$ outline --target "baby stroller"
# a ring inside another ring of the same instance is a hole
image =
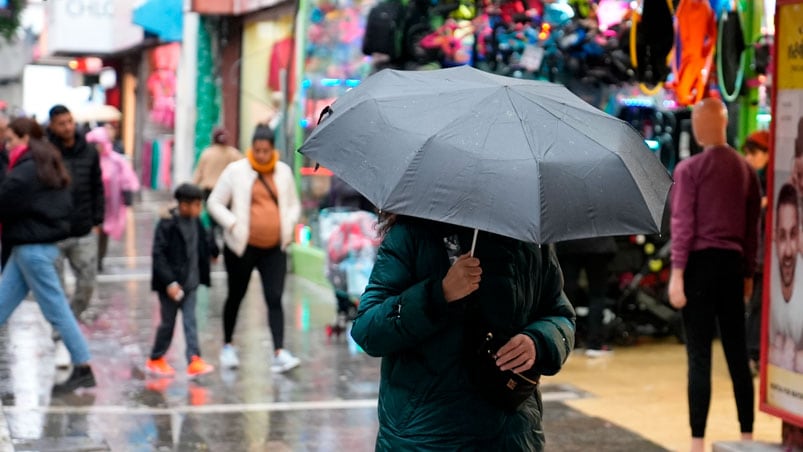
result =
[[[634,345],[640,336],[664,337],[673,335],[682,343],[685,339],[680,312],[669,305],[667,292],[670,269],[670,255],[671,241],[653,237],[633,236],[632,249],[640,254],[637,272],[625,271],[618,274],[619,293],[616,299],[616,318],[610,328],[610,334],[613,340],[623,345]]]
[[[326,337],[339,336],[345,332],[347,325],[356,315],[360,295],[364,290],[373,267],[379,242],[377,234],[377,218],[375,214],[366,211],[340,208],[322,209],[320,216],[322,240],[326,248],[326,275],[333,287],[337,301],[335,322],[326,326]]]

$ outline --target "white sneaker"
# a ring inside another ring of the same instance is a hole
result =
[[[235,368],[239,367],[239,361],[237,353],[237,349],[233,346],[227,344],[221,349],[219,361],[221,366],[225,368]]]
[[[279,354],[274,356],[271,368],[272,371],[278,373],[282,373],[287,371],[296,367],[300,364],[300,359],[292,355],[289,351],[282,349]]]
[[[605,346],[601,347],[603,348],[597,349],[587,349],[585,352],[585,356],[591,358],[603,358],[607,357],[612,356],[614,352],[610,349]]]
[[[54,353],[54,363],[57,369],[65,369],[70,367],[71,363],[71,356],[63,341],[61,340],[57,340],[54,345],[55,348]]]

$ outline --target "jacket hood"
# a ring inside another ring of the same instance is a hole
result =
[[[178,210],[178,206],[174,204],[171,204],[160,209],[159,214],[160,219],[173,219],[179,216]]]

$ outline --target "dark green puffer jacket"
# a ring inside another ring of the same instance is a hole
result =
[[[526,400],[516,413],[509,414],[488,403],[469,382],[463,356],[465,301],[446,303],[441,283],[450,266],[443,238],[458,231],[462,250],[470,249],[471,231],[417,220],[404,219],[391,228],[380,247],[375,265],[352,328],[352,337],[369,355],[383,358],[379,394],[379,430],[376,447],[377,451],[454,451],[459,450],[538,451],[543,449],[544,437],[541,427],[541,394]],[[570,303],[562,292],[562,278],[555,254],[547,248],[481,232],[475,255],[479,258],[483,273],[480,289],[473,295],[488,323],[494,328],[512,335],[523,333],[534,339],[537,362],[528,374],[553,375],[559,371],[574,347],[575,315]]]

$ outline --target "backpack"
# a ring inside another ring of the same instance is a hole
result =
[[[397,60],[401,55],[401,44],[405,19],[406,8],[402,1],[394,0],[386,0],[372,7],[367,18],[362,47],[363,54],[370,56],[375,53],[381,53],[389,56],[391,60]]]

